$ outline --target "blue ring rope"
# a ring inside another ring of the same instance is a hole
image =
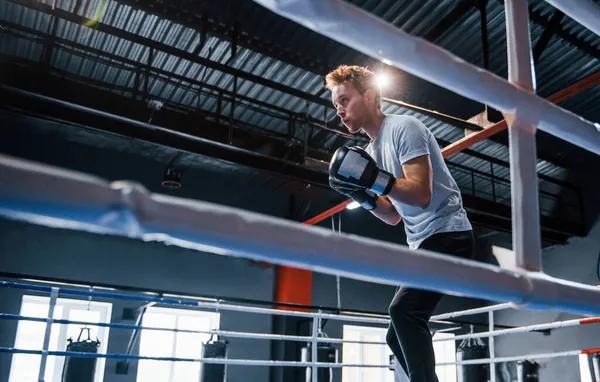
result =
[[[312,338],[308,336],[296,336],[299,338],[290,338],[283,335],[280,339],[276,336],[267,338],[256,338],[236,335],[236,332],[228,333],[219,333],[216,331],[202,331],[187,329],[166,328],[146,326],[132,324],[114,323],[96,322],[61,319],[53,319],[53,324],[72,324],[93,327],[103,327],[132,330],[144,330],[163,331],[187,333],[217,335],[223,338],[233,337],[234,338],[277,340],[305,342],[310,342]],[[0,319],[19,321],[19,320],[46,323],[48,318],[26,316],[7,313],[0,313]],[[330,342],[331,338],[318,337],[316,342]],[[243,333],[254,335],[269,335],[265,333]]]
[[[214,303],[218,304],[217,300],[211,301],[200,301],[171,298],[139,296],[135,295],[118,293],[90,291],[83,291],[67,288],[58,287],[59,291],[59,295],[61,294],[82,296],[89,297],[91,296],[101,298],[120,300],[127,300],[147,302],[152,302],[171,305],[180,305],[198,307],[198,302]],[[20,289],[50,293],[53,287],[35,285],[23,283],[4,281],[0,281],[0,287]]]
[[[184,329],[179,329],[155,327],[151,327],[132,324],[114,323],[95,322],[61,319],[52,319],[53,324],[71,324],[88,326],[93,327],[105,327],[122,329],[141,330],[146,330],[167,331],[188,333],[201,334],[214,334],[212,331],[200,331]],[[13,320],[19,321],[20,320],[46,323],[48,318],[25,316],[6,313],[0,313],[0,319]]]
[[[112,354],[102,354],[90,352],[53,351],[47,351],[46,354],[50,356],[69,356],[81,358],[96,358],[119,359],[150,360],[160,361],[185,362],[221,363],[225,359],[211,358],[205,358],[201,359],[169,357],[158,357],[134,355],[120,354],[116,353]],[[0,347],[0,353],[25,354],[36,355],[40,355],[44,352],[40,350],[20,349],[16,348]]]
[[[242,309],[243,305],[236,306],[237,309],[232,309],[230,303],[221,300],[205,298],[191,299],[174,298],[139,296],[139,295],[121,293],[101,292],[89,290],[78,290],[69,288],[57,287],[59,295],[73,295],[87,297],[93,296],[107,299],[137,301],[148,303],[193,307],[197,309],[212,310],[218,311],[219,309],[239,311],[247,311]],[[289,312],[279,311],[275,308],[267,308],[248,306],[249,310],[261,314],[277,315],[281,314],[286,315],[291,315],[301,317],[314,317],[323,313],[305,312]],[[19,289],[50,293],[53,287],[48,286],[44,286],[1,280],[0,287]],[[347,318],[351,321],[355,321],[354,318],[364,319],[370,322],[382,323],[389,324],[389,319],[381,316],[375,317],[371,314],[360,314],[356,315],[350,314],[345,315],[333,314],[325,314],[326,318],[335,317],[339,320],[343,320]],[[449,323],[445,321],[438,321],[442,323]],[[203,305],[214,305],[212,306],[201,306]]]
[[[389,365],[346,365],[339,363],[316,362],[286,361],[262,360],[249,360],[218,358],[189,358],[167,357],[160,357],[120,354],[116,353],[107,354],[87,352],[53,351],[46,351],[47,356],[68,356],[80,358],[94,358],[146,360],[176,362],[193,362],[209,364],[218,364],[248,366],[276,366],[299,367],[307,367],[312,366],[329,368],[334,367],[338,368],[345,367],[361,367],[384,368],[389,368]],[[40,355],[44,352],[38,350],[20,349],[16,348],[0,347],[0,353]]]

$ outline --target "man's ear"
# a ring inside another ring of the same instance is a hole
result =
[[[375,93],[372,89],[368,89],[365,91],[365,95],[364,95],[368,103],[374,104],[376,100]]]

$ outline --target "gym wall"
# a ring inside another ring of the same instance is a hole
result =
[[[17,273],[38,277],[117,285],[145,289],[161,289],[183,294],[203,294],[271,301],[274,293],[274,270],[259,268],[242,259],[237,259],[116,237],[107,237],[35,226],[2,220],[0,224],[0,271],[8,273]],[[289,214],[289,195],[284,191],[248,182],[231,175],[186,168],[183,188],[175,192],[161,189],[159,185],[164,171],[164,163],[152,160],[151,152],[146,159],[129,153],[82,146],[77,143],[56,139],[53,135],[37,136],[28,134],[27,123],[50,123],[18,118],[23,128],[18,135],[1,134],[0,152],[86,172],[110,179],[130,179],[138,181],[154,191],[219,203],[283,218]],[[544,270],[551,275],[596,285],[595,270],[600,243],[600,225],[596,224],[588,238],[574,240],[569,245],[544,251]],[[535,334],[498,338],[497,343],[497,356],[532,353],[557,350],[598,346],[599,336],[594,334],[595,325],[557,331],[547,337]],[[342,308],[385,312],[394,292],[394,287],[341,278],[341,304]],[[361,209],[341,213],[342,231],[403,244],[405,240],[402,226],[392,227],[379,222]],[[259,315],[221,311],[221,329],[269,333],[272,329],[272,321]],[[272,359],[271,343],[234,339],[230,344],[231,358]],[[313,304],[334,307],[337,303],[335,276],[313,274]],[[525,311],[497,313],[498,324],[517,325],[566,319],[565,315]],[[575,358],[546,362],[541,375],[565,375],[560,381],[577,381],[578,369]],[[269,369],[261,367],[231,367],[228,372],[229,381],[269,381]],[[478,240],[478,260],[494,263],[490,245],[510,246],[510,235],[496,234]],[[436,313],[460,310],[478,306],[479,302],[472,299],[450,297],[443,300]],[[3,312],[18,313],[22,294],[16,291],[0,290],[0,300]],[[129,331],[111,330],[108,352],[124,352],[129,338]],[[115,374],[115,361],[107,360],[105,382],[135,382],[134,368],[127,376]],[[0,321],[0,346],[12,346],[17,323]],[[0,381],[7,381],[10,366],[10,355],[0,354]],[[328,336],[341,338],[343,322],[329,322],[325,329]],[[113,322],[122,322],[123,308],[133,305],[121,302],[113,302]],[[307,211],[308,218],[332,206],[315,204]],[[0,125],[15,122],[10,116],[0,115]],[[331,218],[318,225],[331,228]],[[487,315],[474,317],[478,321],[487,322]],[[48,126],[50,132],[60,126]]]
[[[597,191],[599,184],[597,177],[589,177],[589,172],[587,177],[583,178],[586,217],[590,230],[586,238],[572,238],[567,245],[551,247],[543,251],[543,271],[551,276],[571,281],[592,285],[600,284],[596,274],[598,258],[600,250],[600,220],[597,215],[600,208]],[[496,356],[512,356],[526,354],[537,354],[600,347],[600,323],[553,330],[549,336],[536,333],[529,333],[497,337],[496,342]],[[582,317],[560,312],[522,310],[516,311],[500,311],[495,315],[498,324],[521,326],[566,320]],[[540,361],[540,381],[580,381],[579,362],[577,357],[563,357]],[[492,237],[489,245],[500,245],[510,248],[512,240],[510,236],[505,234]]]
[[[37,278],[68,280],[154,290],[164,290],[184,294],[210,295],[271,301],[274,293],[274,268],[262,269],[245,260],[202,253],[161,244],[54,229],[0,219],[0,270],[5,273],[22,274]],[[20,123],[18,134],[1,133],[0,152],[88,173],[112,180],[127,179],[138,181],[152,191],[213,202],[283,218],[289,214],[289,194],[224,173],[209,172],[198,169],[185,169],[182,189],[175,191],[161,189],[160,184],[164,171],[164,163],[152,160],[152,152],[145,158],[125,152],[110,151],[56,138],[52,131],[61,128],[72,128],[51,122],[0,114],[1,125]],[[395,287],[341,279],[342,308],[385,312]],[[406,243],[402,226],[392,227],[380,222],[362,209],[342,212],[342,231],[399,243]],[[240,331],[270,333],[272,329],[272,319],[261,315],[222,311],[220,329]],[[270,342],[232,339],[229,357],[251,359],[272,359]],[[337,303],[335,277],[315,274],[313,284],[313,304],[335,307]],[[229,367],[228,381],[268,381],[270,371],[265,367]],[[0,289],[1,311],[18,314],[22,295],[19,291]],[[107,351],[121,353],[126,351],[130,331],[112,329]],[[116,361],[107,359],[105,382],[135,382],[135,367],[131,367],[129,375],[117,375],[115,371]],[[0,325],[0,346],[13,346],[17,323],[1,320]],[[113,322],[134,323],[122,320],[123,308],[140,306],[135,304],[113,301]],[[10,368],[10,354],[0,354],[0,381],[7,381]],[[325,328],[328,335],[341,337],[342,323],[333,321]],[[47,123],[48,135],[32,134],[28,126]],[[334,205],[313,204],[305,216],[311,217]],[[450,300],[440,307],[445,311],[462,309]],[[331,218],[319,225],[331,230]]]

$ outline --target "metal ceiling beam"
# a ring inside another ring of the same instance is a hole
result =
[[[487,49],[487,23],[486,10],[487,0],[463,0],[454,7],[454,9],[440,21],[433,29],[424,36],[425,39],[433,41],[440,37],[460,19],[473,9],[479,9],[481,16],[483,59],[484,64],[483,67],[487,67],[486,63],[489,61]],[[407,104],[402,106],[421,113],[459,128],[467,128],[471,130],[480,130],[479,126],[465,122],[453,120],[433,111]],[[589,53],[589,50],[594,48],[582,42],[575,37],[569,37],[567,32],[562,31],[559,26],[557,34],[571,43]],[[568,163],[563,163],[548,153],[538,152],[539,158],[559,167],[569,167]],[[277,57],[283,61],[294,66],[310,71],[311,69],[289,57]],[[530,9],[532,13],[532,21],[536,22],[541,25],[547,25],[548,23],[543,16],[537,14]],[[490,138],[491,141],[508,146],[508,139],[501,134]],[[310,142],[321,143],[326,137],[326,132],[322,131]],[[343,144],[343,140],[339,137],[335,142],[334,146]],[[259,53],[263,53],[261,51],[253,50]],[[362,56],[359,52],[357,58]],[[174,20],[180,20],[180,17]],[[330,127],[336,126],[331,124]]]
[[[487,16],[487,0],[481,2],[478,6],[480,14],[480,24],[482,44],[482,61],[484,69],[489,70],[489,51],[488,34],[487,23],[488,25]]]
[[[431,42],[433,42],[440,38],[443,34],[447,32],[463,17],[470,11],[475,8],[476,2],[473,0],[462,0],[444,17],[427,33],[422,37]]]
[[[194,129],[187,123],[168,117],[163,118],[165,123],[173,123],[173,127],[165,128],[155,125],[151,125],[103,111],[32,93],[15,90],[2,86],[0,90],[0,96],[7,101],[3,104],[3,108],[14,109],[27,114],[31,113],[49,118],[54,118],[80,126],[148,142],[195,154],[203,155],[275,174],[290,179],[297,179],[305,183],[328,188],[327,175],[326,171],[317,171],[303,165],[264,155],[199,136],[200,133],[206,135],[208,130],[222,130],[225,135],[226,130],[207,122],[202,122],[202,129],[198,129],[198,123],[193,123]],[[496,227],[492,224],[495,229],[501,229],[506,217],[505,206],[496,203],[465,197],[465,205],[469,210],[474,222],[485,221],[491,219],[501,225]],[[556,241],[557,236],[567,237],[573,235],[574,226],[564,226],[564,231],[551,220],[543,220],[542,232],[546,240]],[[110,99],[106,99],[105,90],[89,89],[98,93],[98,98],[109,107],[120,107],[129,110],[133,101],[113,94]],[[53,86],[54,91],[68,91],[67,80],[61,79],[63,86]],[[85,92],[81,84],[77,84],[80,93]],[[35,80],[37,86],[47,87]],[[18,127],[6,127],[13,130]],[[506,224],[510,225],[509,217]]]
[[[463,197],[465,208],[469,214],[469,218],[474,224],[486,227],[495,230],[508,233],[512,232],[511,213],[510,207],[496,203],[490,202],[484,199],[474,197],[470,195],[464,195]],[[575,235],[561,231],[561,227],[565,227],[565,224],[559,221],[542,217],[540,225],[541,230],[542,240],[548,242],[555,244],[566,244],[569,238],[573,236],[585,236],[585,233],[579,232]],[[481,213],[481,211],[488,211],[488,213]],[[570,227],[569,232],[574,227]]]
[[[325,74],[329,69],[326,63],[318,57],[307,56],[305,52],[299,52],[292,49],[279,46],[271,42],[262,40],[254,36],[248,31],[236,30],[235,26],[223,24],[211,17],[210,11],[205,8],[196,10],[192,9],[182,9],[168,2],[149,0],[142,1],[134,0],[117,0],[117,3],[121,3],[154,15],[171,20],[186,27],[196,30],[200,29],[200,35],[205,34],[231,43],[235,43],[240,47],[253,51],[314,73]]]
[[[240,31],[238,25],[230,26],[213,21],[208,15],[196,16],[187,11],[182,11],[162,2],[151,1],[117,0],[119,3],[123,3],[151,14],[166,18],[184,26],[194,29],[201,28],[201,35],[206,29],[206,33],[222,40],[231,42],[252,51],[281,61],[289,65],[320,75],[325,75],[331,68],[316,57],[306,57],[304,52],[300,54],[292,49],[283,49],[275,44],[254,38],[246,31]],[[477,125],[413,105],[405,103],[402,106],[459,128],[480,129]],[[450,14],[435,26],[433,33],[441,33],[450,28],[453,24],[476,4],[477,0],[464,0],[455,10],[456,12]],[[326,107],[332,107],[331,103],[327,100]],[[320,97],[323,93],[319,92],[315,97]],[[394,102],[387,98],[384,102]]]
[[[99,31],[130,41],[143,45],[149,48],[163,51],[167,53],[214,69],[235,76],[266,86],[327,107],[331,106],[330,101],[312,94],[300,91],[294,88],[230,67],[226,65],[196,56],[190,53],[120,29],[105,24],[99,23],[94,26]],[[39,3],[34,4],[24,0],[10,0],[10,1],[54,16],[71,22],[81,24],[89,20],[88,19],[57,8],[53,10],[50,5]],[[438,119],[442,119],[446,117],[437,113],[425,110],[421,108],[415,108],[420,112]],[[444,121],[454,126],[459,125],[458,128],[465,128],[466,123],[459,123],[454,120],[451,119]],[[492,140],[507,145],[506,140],[501,137],[492,137]],[[544,155],[539,157],[551,163],[555,161]],[[409,109],[411,105],[402,105]],[[470,3],[470,0],[465,0],[465,4]]]
[[[219,71],[240,78],[283,92],[322,106],[328,107],[332,107],[330,100],[305,92],[296,89],[279,83],[217,62],[193,55],[193,54],[153,40],[126,31],[103,23],[98,23],[93,27],[97,30],[110,35],[148,47],[151,50],[158,50],[172,55]],[[39,3],[34,4],[24,0],[9,0],[22,6],[37,10],[74,23],[81,24],[85,23],[89,19],[71,13],[58,8],[52,9],[51,5]],[[478,126],[465,121],[461,121],[452,117],[443,115],[439,113],[403,103],[403,107],[415,110],[432,117],[461,128],[469,127],[473,129],[478,129]]]
[[[547,46],[553,36],[560,27],[560,24],[565,14],[559,10],[556,10],[552,16],[549,22],[546,26],[542,34],[538,39],[533,49],[533,57],[535,64],[539,60],[543,52]]]
[[[126,94],[135,94],[136,89],[126,86],[120,86],[53,69],[49,71],[45,68],[27,61],[21,61],[14,63],[0,62],[0,70],[8,75],[2,82],[6,85],[20,88],[70,102],[85,102],[86,106],[143,121],[152,113],[152,121],[159,124],[164,121],[170,126],[176,126],[182,133],[195,135],[199,133],[194,126],[205,120],[207,124],[202,131],[202,137],[216,142],[227,143],[231,141],[231,125],[235,131],[233,146],[258,152],[263,148],[277,158],[285,158],[295,163],[301,163],[306,155],[315,160],[328,161],[331,154],[325,151],[313,148],[296,139],[291,139],[287,134],[258,128],[236,119],[232,120],[225,115],[175,104],[171,104],[158,96],[151,99],[166,103],[160,111],[150,111],[146,104]],[[120,92],[128,99],[115,101],[105,93],[99,92],[109,88]],[[226,92],[227,96],[220,94],[224,101],[230,102],[233,94]],[[225,125],[218,122],[224,121]]]
[[[163,43],[99,22],[94,25],[94,29],[106,34],[125,40],[136,43],[148,48],[164,52],[169,54],[212,69],[271,88],[320,105],[331,107],[330,101],[297,89],[232,67],[227,65],[204,58]],[[26,0],[9,0],[12,2],[27,8],[33,9],[71,22],[80,25],[90,21],[89,19],[69,12],[59,8],[52,9],[51,5],[40,3],[39,2],[33,3]]]
[[[498,165],[505,168],[510,168],[510,164],[507,162],[491,156],[470,149],[466,149],[460,152],[473,157],[493,164]],[[564,187],[569,188],[573,190],[579,190],[579,188],[573,184],[568,182],[563,181],[538,173],[538,178],[545,181]],[[451,144],[451,142],[442,139],[436,138],[439,144],[443,147],[447,146]]]
[[[63,120],[78,126],[90,128],[109,133],[141,140],[161,146],[169,147],[186,152],[206,156],[265,171],[291,179],[295,179],[318,186],[328,187],[327,176],[326,172],[316,171],[300,164],[269,156],[221,142],[209,138],[201,137],[197,133],[202,131],[206,137],[207,131],[218,132],[227,136],[227,130],[217,126],[207,121],[196,121],[192,129],[189,123],[184,125],[173,121],[174,125],[179,125],[178,130],[171,129],[149,124],[114,114],[49,97],[4,86],[0,86],[0,94],[3,98],[11,101],[3,103],[2,107],[12,110],[18,110],[26,114],[32,113],[49,118]],[[121,99],[122,106],[128,105],[127,100]],[[198,129],[199,124],[202,128]]]
[[[56,37],[51,41],[56,44],[63,46],[69,49],[73,48],[102,57],[125,64],[119,69],[123,71],[129,70],[147,75],[165,78],[168,78],[198,87],[198,92],[205,89],[216,92],[223,96],[223,100],[228,102],[233,98],[239,101],[245,101],[262,108],[268,109],[281,114],[285,115],[289,118],[294,118],[309,122],[311,127],[320,130],[318,134],[335,134],[350,139],[358,139],[350,134],[342,131],[338,131],[335,127],[335,123],[326,123],[301,113],[294,112],[287,109],[239,94],[239,93],[234,96],[233,92],[187,77],[163,70],[157,67],[151,66],[149,68],[147,64],[95,48],[72,41]],[[43,32],[17,24],[6,21],[2,23],[5,29],[3,33],[12,34],[19,38],[25,38],[29,40],[41,43],[47,39],[47,35]],[[24,32],[27,36],[12,31]],[[134,86],[137,90],[139,86]]]
[[[600,59],[600,49],[589,43],[581,39],[576,35],[565,30],[559,26],[555,31],[555,35],[563,40],[576,47],[587,54],[597,59]],[[530,20],[536,24],[545,28],[550,24],[550,21],[540,12],[533,9],[533,6],[529,6]],[[504,4],[504,0],[497,0],[498,3]]]

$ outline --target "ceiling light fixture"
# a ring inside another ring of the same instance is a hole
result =
[[[391,81],[390,76],[384,73],[379,73],[377,74],[376,75],[376,80],[382,90],[389,86],[389,85]]]
[[[356,201],[353,201],[347,205],[346,208],[346,209],[351,210],[355,209],[359,207],[360,207],[360,203],[359,205]]]

